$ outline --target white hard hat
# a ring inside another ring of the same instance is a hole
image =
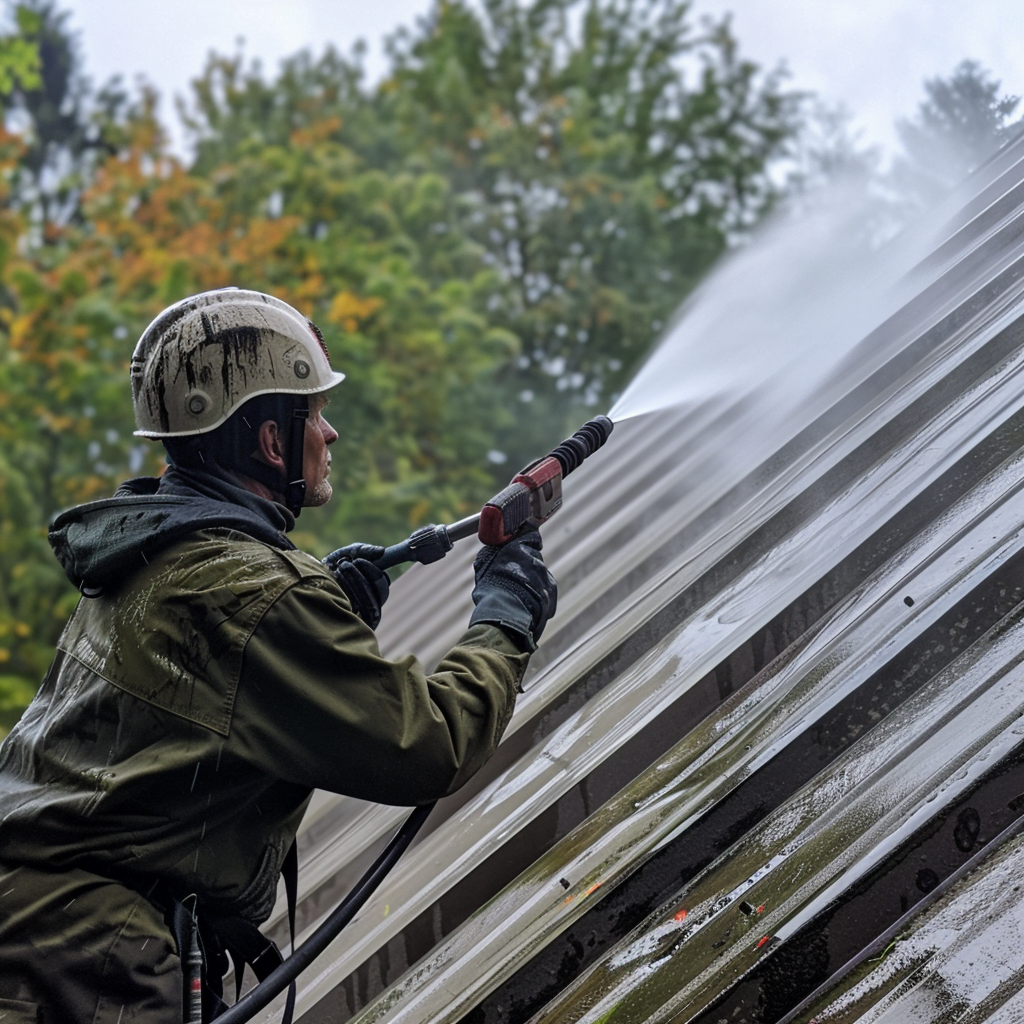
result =
[[[332,371],[324,341],[315,325],[287,303],[268,294],[235,288],[226,288],[194,295],[167,308],[145,329],[132,355],[130,373],[138,436],[160,438],[201,434],[218,428],[247,400],[261,394],[317,394],[343,381],[344,374]]]

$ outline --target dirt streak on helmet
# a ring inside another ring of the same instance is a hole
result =
[[[318,394],[343,381],[344,374],[331,370],[327,351],[317,327],[286,302],[264,293],[226,287],[192,296],[167,308],[144,331],[132,356],[130,374],[138,436],[154,438],[194,435],[215,429],[249,398],[268,393]]]

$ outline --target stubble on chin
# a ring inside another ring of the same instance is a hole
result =
[[[325,505],[331,498],[333,494],[333,488],[330,482],[325,478],[320,481],[310,494],[308,493],[304,505],[307,507],[319,507]]]

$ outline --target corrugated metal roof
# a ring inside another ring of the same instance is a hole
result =
[[[986,851],[986,859],[936,904],[918,915],[898,941],[892,941],[873,955],[861,977],[847,978],[842,991],[829,994],[828,1005],[815,1015],[818,1024],[844,1022],[900,1024],[904,1022],[950,1022],[966,1020],[980,1024],[1015,1024],[1024,1018],[1024,906],[1020,886],[1024,849],[1016,837],[994,852]]]
[[[770,389],[742,389],[620,423],[607,446],[566,482],[566,507],[545,529],[546,549],[560,582],[560,602],[498,755],[464,790],[438,805],[423,834],[381,890],[300,984],[299,1012],[308,1022],[375,1021],[779,1021],[789,1014],[826,1020],[961,1020],[1014,1020],[1021,975],[1020,902],[997,892],[1021,856],[1013,833],[1024,806],[1024,455],[1024,217],[1024,143],[1005,149],[928,223],[893,247],[862,282],[894,284],[861,342],[782,410],[769,409]],[[405,813],[319,793],[301,835],[300,928],[308,929],[328,912]],[[414,568],[395,585],[381,633],[385,650],[436,660],[469,618],[471,544],[434,566]]]

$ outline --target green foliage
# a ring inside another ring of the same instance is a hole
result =
[[[9,96],[16,87],[31,88],[39,84],[39,58],[38,51],[31,41],[17,36],[2,36],[0,40],[0,95]]]
[[[378,97],[385,121],[396,123],[402,163],[427,161],[444,172],[463,201],[463,228],[501,284],[490,298],[490,320],[521,340],[522,354],[503,374],[506,392],[518,397],[517,432],[500,446],[518,463],[586,415],[608,407],[677,305],[737,234],[753,225],[778,197],[767,170],[796,132],[800,97],[782,90],[778,75],[761,76],[753,64],[740,58],[728,21],[692,27],[689,4],[666,0],[622,0],[605,2],[486,0],[481,14],[464,2],[439,3],[418,33],[400,33],[390,44],[396,72]]]
[[[758,222],[780,197],[779,160],[795,170],[786,187],[806,188],[840,170],[871,177],[877,157],[858,148],[841,113],[822,111],[742,57],[728,20],[695,22],[688,0],[437,0],[426,17],[388,41],[390,71],[378,86],[367,85],[360,52],[297,53],[272,77],[240,53],[212,56],[178,112],[195,148],[187,165],[170,154],[152,90],[111,82],[93,95],[81,74],[77,44],[54,0],[21,0],[0,43],[0,97],[18,130],[0,130],[0,728],[8,728],[42,676],[62,624],[78,599],[48,549],[45,524],[64,506],[108,495],[124,476],[161,471],[162,449],[134,438],[126,370],[134,340],[162,307],[194,291],[234,284],[275,292],[321,325],[335,365],[348,374],[327,413],[341,433],[334,460],[335,499],[324,509],[303,512],[294,540],[319,553],[356,538],[389,543],[425,522],[459,519],[505,482],[514,467],[544,452],[593,412],[606,410],[675,308],[725,249]],[[1016,105],[977,64],[965,62],[949,78],[930,81],[917,117],[899,126],[906,152],[887,181],[905,206],[919,206],[953,184],[1007,135]]]
[[[74,215],[83,177],[88,171],[88,158],[95,141],[83,109],[87,86],[80,76],[77,41],[67,29],[68,14],[57,9],[54,0],[22,0],[13,7],[18,34],[11,39],[11,45],[33,55],[32,75],[22,75],[12,85],[9,106],[26,126],[22,134],[23,148],[14,178],[18,204],[40,225]]]
[[[673,310],[735,236],[753,225],[778,197],[768,170],[794,138],[803,99],[741,57],[727,21],[692,26],[689,5],[679,0],[623,0],[601,3],[578,0],[491,0],[481,5],[439,1],[414,30],[400,31],[388,44],[393,71],[376,90],[365,89],[358,53],[347,59],[329,50],[318,60],[301,53],[271,83],[240,57],[212,59],[183,115],[196,143],[196,170],[205,175],[244,164],[255,203],[266,201],[269,178],[260,178],[278,147],[292,148],[311,133],[343,147],[351,173],[380,172],[389,179],[424,180],[419,200],[400,221],[374,222],[407,252],[410,270],[431,289],[452,277],[487,283],[488,293],[476,291],[474,312],[503,337],[517,339],[517,355],[496,368],[504,417],[482,425],[491,435],[485,447],[514,466],[613,400]],[[320,230],[307,201],[312,169],[303,182],[280,180],[275,192],[284,215],[301,216],[306,235]]]
[[[33,38],[39,27],[40,19],[36,11],[27,5],[21,4],[14,8],[14,31],[0,36],[0,95],[4,100],[3,108],[8,106],[10,97],[17,89],[37,89],[41,82],[39,49],[37,40]]]
[[[685,0],[483,0],[439,0],[426,18],[389,41],[391,72],[379,86],[367,86],[359,53],[297,54],[272,77],[239,53],[211,58],[179,113],[195,147],[188,165],[170,155],[153,92],[112,82],[93,96],[81,77],[75,42],[51,0],[25,0],[17,9],[17,41],[41,55],[37,80],[12,58],[10,96],[25,128],[0,144],[0,347],[0,509],[0,721],[40,678],[62,623],[77,598],[46,548],[45,523],[66,505],[106,496],[124,476],[160,471],[161,449],[133,438],[126,368],[134,340],[165,305],[195,291],[233,284],[274,292],[310,315],[322,328],[334,363],[348,375],[327,414],[340,431],[334,461],[335,500],[323,510],[304,511],[294,539],[321,554],[350,539],[393,542],[417,525],[462,517],[505,482],[516,465],[549,449],[587,415],[606,409],[671,312],[733,238],[753,225],[778,198],[769,170],[796,134],[802,99],[742,58],[728,22],[694,24]]]

